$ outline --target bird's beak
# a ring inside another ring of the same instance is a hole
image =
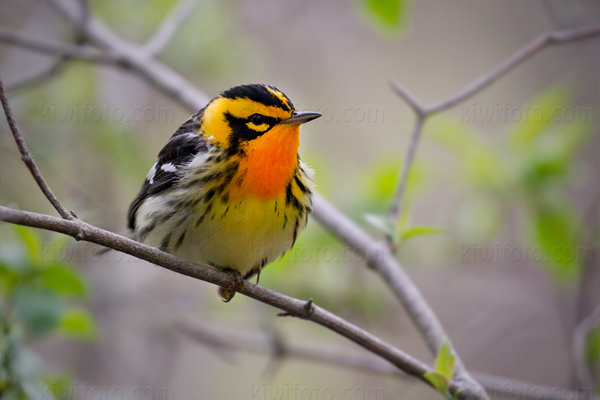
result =
[[[297,125],[305,123],[320,117],[323,115],[316,112],[293,112],[291,117],[289,119],[281,121],[280,123],[286,125]]]

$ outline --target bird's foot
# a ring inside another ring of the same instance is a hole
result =
[[[231,275],[233,280],[233,283],[227,287],[220,287],[218,292],[223,302],[229,302],[234,296],[236,292],[241,292],[244,288],[244,280],[241,275],[239,271],[235,270],[228,270],[227,273]]]

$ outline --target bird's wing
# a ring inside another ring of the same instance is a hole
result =
[[[128,228],[134,230],[135,228],[135,222],[136,214],[140,206],[148,197],[164,191],[173,186],[180,178],[179,173],[179,169],[183,166],[187,165],[197,154],[208,151],[208,145],[201,135],[200,128],[203,109],[188,119],[175,133],[169,140],[159,153],[157,161],[150,170],[139,193],[130,206],[128,214]]]

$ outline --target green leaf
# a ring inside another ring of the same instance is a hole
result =
[[[39,234],[36,230],[32,228],[15,225],[14,228],[18,235],[22,244],[26,246],[27,252],[27,257],[30,262],[35,262],[39,261],[41,253],[42,246],[42,242],[41,238]]]
[[[82,277],[79,272],[69,265],[61,263],[51,263],[41,274],[41,279],[45,286],[54,291],[63,295],[79,297],[87,295],[87,288]]]
[[[438,227],[432,226],[415,226],[404,230],[401,234],[401,240],[404,241],[417,236],[427,235],[434,234],[443,233],[444,229]]]
[[[376,26],[383,29],[388,32],[392,32],[398,30],[402,25],[406,11],[406,0],[361,0],[363,7],[370,18]]]
[[[533,221],[534,227],[534,237],[541,247],[543,257],[532,251],[531,257],[545,266],[549,267],[555,278],[560,282],[571,282],[577,277],[582,259],[586,255],[581,253],[581,248],[577,246],[573,234],[574,228],[573,224],[575,220],[570,209],[566,205],[552,206],[547,205],[542,208],[538,205],[539,208],[534,211]]]
[[[532,99],[531,106],[528,103],[521,111],[521,121],[515,121],[514,128],[510,135],[510,140],[512,145],[515,150],[526,151],[530,151],[538,136],[549,130],[555,123],[553,114],[558,110],[565,108],[569,104],[570,96],[566,91],[561,88],[553,88]]]
[[[447,398],[452,398],[448,390],[448,386],[449,382],[443,375],[435,371],[431,371],[424,374],[425,378],[430,382],[431,382],[434,387],[437,391],[441,393]]]
[[[17,314],[24,324],[33,334],[38,335],[52,331],[57,325],[60,319],[63,308],[63,303],[60,297],[53,291],[43,288],[38,288],[29,286],[25,286],[17,289],[14,296],[15,308]]]
[[[46,387],[44,388],[57,399],[66,400],[73,397],[73,375],[64,372],[59,374],[45,375],[43,380]]]
[[[448,382],[451,381],[454,373],[455,360],[455,356],[453,352],[448,338],[445,338],[438,352],[436,359],[434,368],[436,372],[440,374],[446,378]]]
[[[93,317],[88,311],[82,308],[72,308],[65,312],[59,326],[59,332],[66,336],[79,339],[95,339],[97,336],[97,327]]]
[[[7,293],[13,288],[15,284],[18,280],[18,277],[16,273],[10,269],[6,267],[0,262],[0,293],[4,292]]]
[[[434,367],[434,371],[429,371],[424,375],[427,380],[432,383],[433,386],[448,399],[453,399],[454,397],[450,393],[448,388],[454,374],[455,360],[455,356],[452,350],[448,338],[445,338],[438,352]]]

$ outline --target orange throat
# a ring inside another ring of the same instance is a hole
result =
[[[260,137],[245,145],[245,156],[240,157],[238,172],[232,181],[234,187],[231,191],[231,197],[237,199],[250,196],[265,200],[276,198],[284,195],[287,186],[298,166],[299,126],[276,126]]]

